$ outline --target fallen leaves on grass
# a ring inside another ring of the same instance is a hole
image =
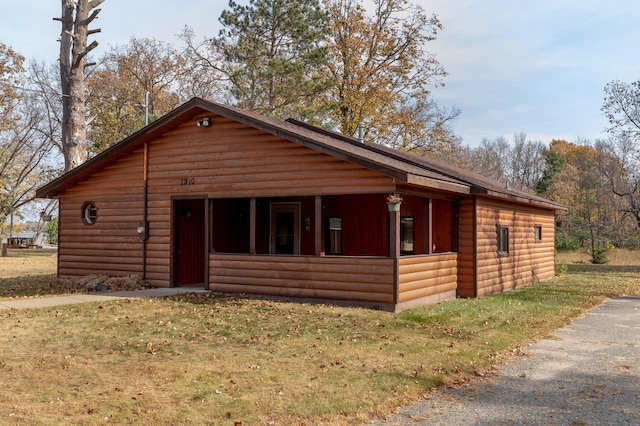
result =
[[[40,276],[30,276],[0,279],[0,297],[13,297],[36,296],[56,294],[84,293],[96,291],[123,291],[143,289],[147,287],[140,277],[134,275],[118,277],[111,277],[104,275],[92,275],[77,277],[57,277],[53,275],[42,275]]]
[[[117,291],[136,290],[146,288],[144,281],[138,275],[133,275],[118,277],[111,277],[103,275],[90,275],[79,277],[65,277],[57,278],[56,282],[51,285],[62,293],[85,291],[98,291],[102,288],[105,291]]]

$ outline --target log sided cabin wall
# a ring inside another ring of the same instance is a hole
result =
[[[117,276],[143,273],[142,247],[135,229],[143,219],[143,182],[141,178],[143,171],[143,157],[140,151],[133,154],[115,164],[96,173],[90,178],[66,190],[64,196],[59,198],[59,236],[61,240],[58,247],[58,275],[66,276],[97,274]],[[87,211],[83,208],[89,205],[95,206],[93,220],[86,220]]]
[[[475,296],[482,296],[508,290],[534,282],[551,279],[555,273],[554,240],[554,217],[541,210],[529,207],[507,207],[505,203],[492,200],[479,200],[476,206],[476,292]],[[501,229],[507,239],[503,249],[495,248]]]
[[[480,198],[472,202],[466,201],[462,203],[460,218],[460,245],[458,267],[459,280],[458,297],[476,297],[496,293],[539,281],[551,279],[555,273],[555,259],[554,242],[555,230],[554,216],[545,210],[530,206],[510,205],[500,201]],[[500,233],[507,238],[502,249],[498,245]]]
[[[59,275],[139,275],[154,287],[193,286],[219,291],[346,302],[398,311],[410,306],[459,297],[474,297],[499,292],[554,276],[554,211],[563,207],[519,191],[505,193],[500,184],[467,172],[338,135],[297,122],[282,122],[196,99],[41,189],[38,196],[59,198]],[[388,194],[397,194],[403,198],[398,212],[386,204]],[[195,125],[207,118],[208,126]]]

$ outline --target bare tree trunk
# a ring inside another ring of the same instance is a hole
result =
[[[62,129],[62,139],[61,143],[65,162],[65,171],[71,170],[84,162],[87,156],[86,135],[86,92],[85,69],[88,65],[86,61],[88,53],[98,45],[95,40],[87,47],[87,36],[101,30],[88,30],[88,26],[97,16],[101,9],[94,9],[104,2],[104,0],[62,0],[62,29],[60,43],[60,72],[63,108]]]

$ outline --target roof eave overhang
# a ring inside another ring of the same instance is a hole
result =
[[[108,165],[116,162],[147,142],[153,139],[159,134],[175,126],[177,123],[187,121],[207,108],[209,102],[194,98],[171,112],[133,134],[77,167],[67,172],[45,185],[36,190],[36,198],[56,198],[76,183],[85,179],[96,171]]]
[[[538,198],[529,198],[515,194],[508,194],[501,192],[486,190],[484,194],[490,197],[497,198],[504,200],[508,200],[519,203],[524,204],[535,206],[546,209],[561,211],[568,211],[567,207],[560,204]]]
[[[471,187],[467,185],[450,182],[412,174],[409,174],[406,182],[409,184],[428,188],[435,189],[457,193],[467,195],[471,193]]]
[[[86,178],[98,170],[131,153],[145,142],[150,141],[165,130],[179,122],[187,121],[197,114],[208,111],[242,123],[276,136],[298,143],[318,151],[332,156],[364,167],[395,179],[406,182],[408,178],[408,173],[398,168],[362,157],[347,151],[343,151],[323,144],[303,135],[279,127],[263,121],[257,120],[234,109],[195,98],[175,110],[117,144],[114,145],[95,157],[36,190],[36,198],[55,198],[59,196],[76,183]]]
[[[295,142],[317,151],[360,166],[389,177],[413,185],[461,194],[479,195],[533,205],[552,210],[567,210],[562,205],[535,197],[528,197],[505,191],[495,191],[462,179],[455,181],[440,179],[414,174],[399,167],[394,167],[392,162],[399,161],[421,167],[426,167],[415,161],[385,152],[384,154],[371,147],[377,154],[390,155],[391,161],[381,161],[359,154],[358,149],[342,149],[315,139],[305,134],[305,131],[296,131],[296,125],[290,128],[272,123],[269,119],[263,120],[236,109],[196,98],[194,98],[173,111],[73,170],[63,175],[36,191],[36,198],[56,198],[77,183],[87,178],[97,171],[113,163],[130,154],[147,142],[151,141],[168,130],[200,114],[208,112],[220,115],[273,135]],[[327,137],[328,132],[317,132]]]

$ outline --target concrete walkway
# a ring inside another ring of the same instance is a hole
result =
[[[170,296],[181,293],[192,293],[196,292],[201,293],[208,292],[208,290],[197,288],[176,287],[174,288],[157,288],[141,290],[114,292],[78,294],[61,296],[46,296],[35,298],[12,299],[0,300],[0,309],[25,309],[42,308],[63,305],[75,304],[89,302],[94,302],[115,300],[121,298],[134,298],[157,297]]]

